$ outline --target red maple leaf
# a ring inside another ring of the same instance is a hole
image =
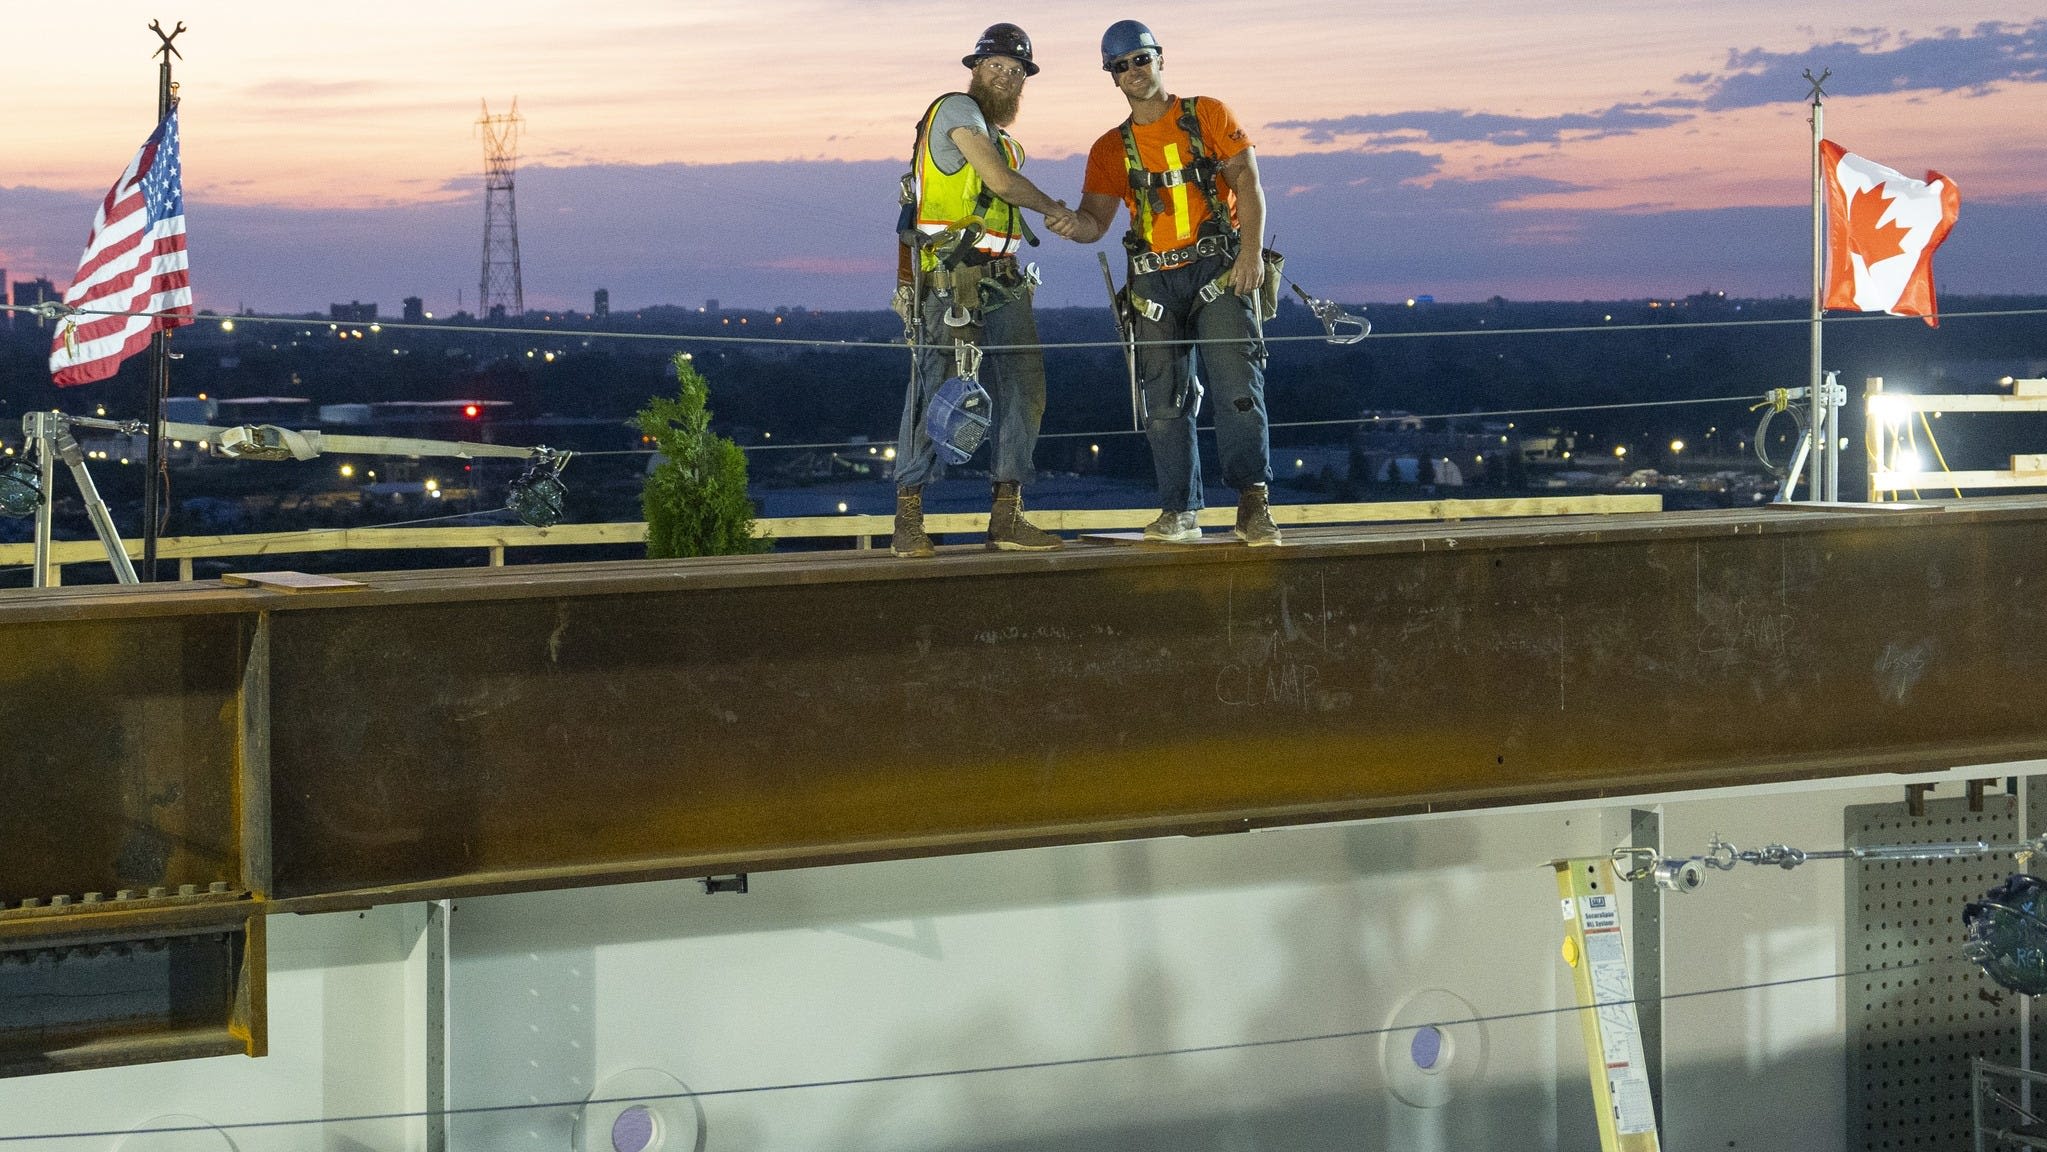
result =
[[[1850,202],[1848,227],[1851,249],[1863,257],[1866,266],[1903,254],[1902,241],[1909,230],[1893,221],[1880,224],[1883,215],[1893,202],[1884,185],[1880,184],[1855,196]]]

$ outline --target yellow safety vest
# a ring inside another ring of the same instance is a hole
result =
[[[986,228],[972,246],[990,259],[1014,253],[1024,238],[1024,228],[1020,210],[988,191],[971,163],[963,163],[957,173],[945,174],[932,159],[929,136],[938,108],[945,98],[938,100],[927,112],[917,138],[917,230],[927,236],[935,236],[978,216]],[[1026,156],[1022,147],[1012,136],[998,128],[995,137],[1011,170],[1019,170]],[[930,248],[922,251],[922,266],[927,272],[937,268],[938,256]]]

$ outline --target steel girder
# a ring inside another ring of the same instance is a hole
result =
[[[852,552],[366,575],[360,588],[299,595],[205,584],[0,593],[9,658],[0,668],[0,1071],[262,1049],[262,916],[470,894],[1167,834],[1210,833],[1408,812],[2009,761],[2047,755],[2047,714],[2037,704],[2047,644],[2047,500],[2010,498],[1917,506],[1803,508],[1290,532],[1283,548],[1074,546],[1046,556],[948,550],[929,562]],[[147,993],[108,1012],[64,1015],[65,989],[117,970]]]

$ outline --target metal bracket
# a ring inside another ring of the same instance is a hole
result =
[[[729,894],[746,894],[748,890],[748,874],[744,873],[702,877],[699,881],[706,895]]]
[[[955,363],[955,375],[965,380],[977,380],[983,353],[974,343],[966,341],[955,341],[954,347]]]

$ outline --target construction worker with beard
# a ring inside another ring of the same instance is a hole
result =
[[[1130,255],[1129,300],[1136,359],[1162,511],[1143,533],[1149,541],[1184,542],[1201,538],[1196,513],[1205,505],[1194,423],[1205,383],[1211,393],[1222,478],[1239,496],[1234,535],[1249,545],[1277,545],[1281,536],[1269,512],[1270,450],[1263,372],[1266,357],[1257,296],[1267,277],[1263,256],[1265,201],[1252,144],[1227,107],[1211,97],[1179,98],[1164,87],[1162,47],[1145,24],[1125,19],[1109,26],[1101,40],[1101,62],[1129,104],[1130,118],[1098,139],[1090,151],[1080,203],[1072,226],[1047,222],[1052,231],[1082,243],[1098,242],[1113,223],[1119,203],[1128,208],[1133,225],[1123,241]]]
[[[1046,401],[1045,375],[1032,308],[1033,283],[1015,255],[1030,234],[1022,210],[1037,211],[1054,230],[1070,228],[1073,212],[1018,173],[1024,151],[1005,130],[1016,119],[1025,80],[1038,72],[1028,35],[1013,23],[989,26],[962,63],[973,72],[967,92],[946,94],[928,107],[917,132],[908,200],[914,208],[915,248],[907,253],[905,285],[898,294],[917,324],[914,380],[901,418],[896,459],[897,506],[891,548],[895,556],[922,558],[936,554],[924,527],[923,489],[945,469],[923,417],[936,389],[951,375],[974,375],[974,366],[956,364],[957,341],[991,346],[978,370],[994,404],[988,433],[993,497],[987,536],[989,549],[1043,551],[1062,547],[1061,539],[1036,527],[1023,517],[1022,488],[1032,478],[1034,452]]]

